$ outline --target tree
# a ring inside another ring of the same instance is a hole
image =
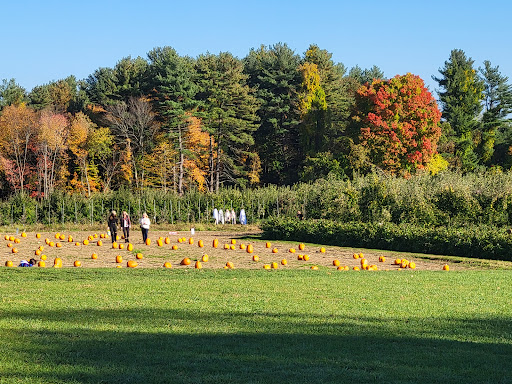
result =
[[[300,59],[286,44],[277,44],[268,48],[261,46],[258,50],[252,49],[244,60],[246,74],[249,75],[248,82],[249,87],[255,90],[255,94],[260,104],[257,114],[260,122],[259,126],[254,135],[257,151],[261,159],[262,173],[262,183],[268,183],[283,184],[296,182],[299,177],[299,166],[302,160],[299,149],[299,134],[300,114],[298,108],[298,92],[301,86],[302,79],[299,71]]]
[[[151,95],[161,116],[163,125],[176,143],[177,151],[179,155],[178,186],[178,193],[183,194],[184,167],[185,157],[184,137],[188,124],[188,118],[192,115],[198,105],[195,99],[198,88],[193,80],[194,76],[194,62],[191,58],[185,57],[180,57],[172,47],[154,48],[147,54],[150,61],[149,74],[151,79],[150,88],[152,91]]]
[[[463,50],[456,49],[451,51],[450,58],[440,70],[441,77],[433,77],[442,89],[438,92],[443,112],[441,117],[449,123],[454,132],[455,152],[455,164],[466,171],[474,170],[478,164],[478,157],[475,152],[475,131],[479,130],[479,115],[482,110],[483,90],[483,83],[473,68],[474,61],[466,56]]]
[[[121,148],[131,152],[131,157],[133,164],[133,171],[136,187],[142,189],[144,188],[144,169],[141,164],[145,154],[149,151],[152,146],[154,136],[158,129],[156,118],[149,100],[130,97],[127,103],[121,102],[107,107],[107,119],[111,125],[112,131],[118,140],[117,143]]]
[[[482,134],[481,144],[479,150],[480,157],[482,162],[489,164],[494,156],[495,145],[502,146],[507,141],[507,137],[512,126],[510,114],[512,113],[512,85],[508,84],[508,77],[502,75],[499,70],[499,66],[493,67],[489,61],[484,61],[484,67],[479,69],[484,86],[484,100],[483,98],[484,109],[481,128]]]
[[[0,117],[0,147],[8,163],[4,165],[4,169],[7,169],[8,177],[15,190],[16,188],[23,192],[27,186],[26,181],[27,175],[33,172],[35,165],[35,138],[38,132],[38,126],[36,113],[31,109],[22,103],[18,105],[10,105],[4,108]]]
[[[200,87],[197,97],[200,102],[200,109],[206,129],[211,136],[209,164],[210,174],[209,186],[211,191],[218,191],[222,181],[230,184],[245,185],[254,161],[258,161],[254,146],[253,133],[256,127],[258,102],[247,85],[247,75],[243,73],[243,63],[229,53],[221,53],[217,55],[202,55],[198,58],[196,67],[198,83]]]
[[[382,80],[385,78],[382,70],[378,66],[374,65],[368,69],[362,69],[357,65],[350,69],[348,76],[356,80],[358,84],[363,85],[367,83],[371,84],[375,80]]]
[[[68,120],[63,114],[55,114],[45,109],[41,114],[39,120],[39,126],[37,144],[38,142],[38,153],[40,154],[38,164],[43,188],[42,192],[45,199],[49,199],[50,194],[54,191],[57,162],[62,159],[62,155],[66,147],[66,141],[68,134]]]
[[[26,93],[25,89],[16,83],[15,79],[11,79],[8,81],[4,78],[0,87],[0,111],[4,106],[14,105],[18,105],[25,101],[26,97]]]
[[[441,114],[433,97],[424,84],[423,79],[409,73],[402,76],[398,76],[386,81],[380,80],[363,86],[358,90],[353,117],[353,132],[355,141],[368,149],[368,155],[371,162],[388,173],[395,174],[409,174],[425,167],[436,152],[436,146],[441,134],[439,124]]]

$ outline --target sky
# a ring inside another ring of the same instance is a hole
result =
[[[344,64],[348,69],[357,65],[363,69],[377,65],[387,78],[410,72],[421,77],[436,97],[437,84],[431,76],[438,76],[452,49],[461,49],[473,60],[475,69],[482,66],[484,60],[489,60],[503,75],[512,79],[512,52],[510,40],[512,36],[512,2],[505,0],[490,1],[458,0],[395,0],[385,1],[363,0],[358,1],[332,0],[283,0],[238,1],[211,0],[179,1],[151,0],[141,1],[123,0],[68,0],[64,1],[50,0],[0,0],[1,20],[0,79],[13,79],[29,92],[33,87],[73,75],[78,79],[84,79],[101,67],[112,67],[124,57],[145,57],[155,47],[171,46],[181,55],[195,57],[204,53],[230,52],[241,59],[252,49],[284,42],[301,57],[311,43],[332,53],[333,61]]]

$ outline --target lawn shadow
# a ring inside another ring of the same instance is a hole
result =
[[[0,383],[241,383],[512,383],[512,347],[511,343],[512,325],[509,319],[441,320],[433,329],[432,335],[414,329],[423,320],[413,319],[407,323],[391,318],[389,326],[383,325],[382,319],[318,316],[310,322],[303,322],[301,314],[282,315],[275,313],[235,313],[153,309],[144,314],[141,329],[136,329],[142,313],[137,310],[4,311],[0,318],[26,322],[27,327],[20,332],[17,328],[3,330],[2,353],[11,355],[9,362],[0,367]],[[51,322],[76,324],[76,328],[59,331],[38,326]],[[216,332],[204,331],[213,322],[232,325],[233,331]],[[253,329],[251,333],[237,333],[238,329]],[[189,332],[183,333],[183,324],[188,324]],[[125,325],[133,326],[135,331],[126,331]],[[149,317],[155,328],[147,327]],[[111,330],[116,323],[120,331]],[[468,341],[462,341],[464,335],[470,336]]]

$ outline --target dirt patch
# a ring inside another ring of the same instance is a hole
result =
[[[136,259],[135,255],[142,252],[143,258],[137,261],[140,268],[162,268],[165,262],[170,262],[174,268],[193,268],[195,260],[200,260],[205,253],[209,256],[209,261],[202,263],[203,269],[216,269],[223,268],[229,260],[239,269],[262,269],[264,264],[279,263],[279,268],[296,269],[308,269],[312,266],[335,268],[332,261],[339,260],[341,266],[347,266],[351,269],[355,266],[360,266],[360,260],[352,258],[354,254],[362,253],[370,265],[376,265],[379,270],[395,270],[400,268],[392,263],[397,258],[401,258],[400,253],[329,246],[325,246],[325,253],[320,251],[320,246],[307,244],[301,252],[298,243],[279,241],[272,242],[271,248],[266,248],[266,242],[257,239],[259,232],[228,232],[196,231],[193,237],[190,231],[170,232],[166,230],[150,231],[151,246],[143,244],[140,231],[133,231],[131,237],[133,251],[127,251],[127,245],[123,239],[119,239],[118,244],[122,244],[124,249],[113,249],[111,238],[100,238],[103,233],[82,231],[62,232],[65,240],[55,239],[56,232],[40,232],[41,237],[37,238],[35,232],[27,232],[25,238],[20,234],[2,233],[0,244],[0,260],[2,267],[8,259],[16,266],[23,260],[35,259],[39,261],[42,256],[35,254],[36,249],[43,245],[42,254],[47,255],[46,266],[51,267],[57,257],[61,258],[63,267],[72,267],[77,259],[86,268],[112,268],[117,266],[116,256],[121,255],[124,261],[119,265],[125,267],[127,261]],[[415,261],[417,270],[441,270],[446,261],[412,258],[407,255],[408,261]],[[179,262],[186,257],[192,259],[192,265],[182,267]],[[159,247],[156,240],[169,238],[170,243]],[[6,235],[19,239],[19,243],[5,239]],[[309,255],[309,261],[299,260],[299,255]],[[218,248],[213,247],[213,239],[218,239]],[[379,256],[386,256],[386,262],[379,262]],[[252,244],[253,252],[248,254],[247,247]],[[46,239],[55,243],[52,247],[46,243]],[[258,255],[259,262],[253,261],[253,255]],[[198,247],[199,239],[203,241],[204,247]],[[84,240],[92,238],[88,245],[84,245]],[[285,267],[281,263],[284,258],[288,262]],[[18,249],[18,253],[12,253],[13,246]],[[187,240],[183,243],[179,242],[180,237]],[[93,253],[97,254],[97,260],[91,257]],[[172,249],[173,244],[178,246],[177,250]],[[188,244],[191,237],[193,238],[193,244]],[[235,248],[226,250],[225,245]],[[97,245],[98,240],[102,241],[102,246]],[[67,241],[71,235],[73,241]],[[277,248],[277,254],[271,251]],[[463,269],[460,265],[454,269]],[[61,248],[55,245],[60,242]],[[289,252],[292,248],[295,252]]]

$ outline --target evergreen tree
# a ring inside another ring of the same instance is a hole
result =
[[[190,116],[196,112],[197,102],[195,96],[199,88],[194,81],[195,76],[194,67],[194,60],[188,57],[180,57],[172,47],[154,48],[147,54],[150,61],[149,72],[151,95],[156,105],[156,110],[160,112],[161,117],[164,127],[168,129],[170,137],[175,143],[179,156],[178,167],[178,193],[182,194],[184,190],[184,164],[186,152],[184,144],[184,137],[189,124],[188,120]]]
[[[464,51],[456,49],[451,51],[450,58],[440,70],[441,77],[433,77],[442,89],[438,92],[442,109],[442,118],[449,123],[454,133],[455,151],[455,165],[466,171],[474,170],[478,164],[478,157],[475,151],[477,135],[480,123],[478,118],[482,109],[483,89],[483,83],[473,67],[474,60],[467,58]]]
[[[254,149],[254,142],[253,133],[256,129],[258,103],[247,84],[247,75],[243,73],[243,63],[229,53],[221,53],[217,56],[212,54],[201,55],[197,61],[197,73],[200,90],[198,97],[201,103],[202,116],[208,131],[212,137],[211,143],[215,143],[216,148],[210,144],[210,178],[209,182],[210,190],[218,191],[221,183],[225,181],[231,184],[245,185],[248,179],[254,184],[259,181],[259,158]]]
[[[248,82],[249,86],[256,90],[256,96],[261,104],[258,113],[260,124],[254,136],[262,164],[262,182],[280,184],[295,183],[298,179],[298,171],[301,160],[299,149],[299,137],[298,130],[300,119],[298,108],[298,91],[301,85],[301,76],[298,70],[300,59],[286,44],[277,44],[268,48],[261,46],[258,50],[252,49],[244,60],[245,64],[245,72],[249,75]]]
[[[508,83],[508,77],[502,75],[499,70],[499,66],[493,67],[489,61],[484,61],[484,67],[479,69],[484,85],[484,110],[482,120],[482,137],[480,149],[480,155],[483,162],[488,164],[494,155],[495,147],[500,145],[502,148],[504,143],[507,147],[511,144],[508,140],[509,132],[512,127],[510,114],[512,113],[512,86]]]
[[[8,82],[5,78],[0,85],[0,111],[4,106],[14,105],[18,105],[26,100],[26,93],[25,89],[16,83],[15,79],[10,79]]]

